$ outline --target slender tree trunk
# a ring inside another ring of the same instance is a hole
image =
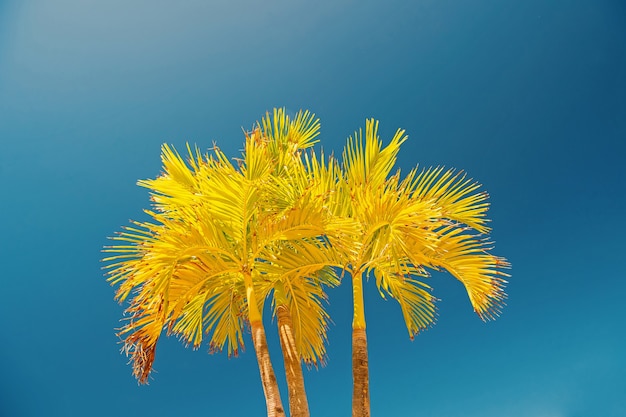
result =
[[[285,366],[286,377],[288,386],[289,400],[290,417],[308,417],[310,416],[305,388],[300,356],[297,350],[293,333],[292,321],[290,313],[286,305],[280,305],[277,310],[279,333],[281,345]]]
[[[370,417],[369,373],[366,332],[364,306],[362,282],[362,275],[360,270],[352,271],[354,311],[352,341],[353,390],[352,411],[352,417]]]
[[[268,417],[285,417],[284,407],[283,407],[275,374],[271,362],[265,333],[262,321],[262,316],[259,310],[251,276],[248,270],[244,274],[244,282],[246,286],[246,298],[248,306],[248,318],[250,323],[253,341],[259,368],[261,380],[265,396]]]
[[[353,417],[370,417],[369,377],[366,333],[366,329],[353,329],[352,339],[353,347],[352,359],[353,373],[353,390],[352,413]]]
[[[282,404],[276,377],[271,364],[266,338],[262,323],[258,321],[250,322],[253,341],[258,363],[262,384],[266,400],[267,413],[268,417],[284,417],[285,413]]]

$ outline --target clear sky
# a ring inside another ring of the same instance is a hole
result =
[[[229,156],[238,157],[243,141],[242,131],[275,106],[310,109],[321,118],[324,150],[340,152],[347,137],[369,117],[379,118],[384,141],[400,126],[410,134],[397,163],[405,172],[415,165],[442,165],[464,169],[489,191],[495,253],[512,261],[508,304],[499,320],[483,324],[473,312],[460,283],[440,272],[429,281],[438,299],[438,324],[409,341],[397,303],[381,300],[371,281],[366,287],[372,415],[442,417],[620,417],[626,415],[626,275],[624,271],[626,187],[626,3],[618,0],[320,1],[93,1],[89,0],[0,1],[0,317],[0,415],[10,417],[55,416],[261,416],[266,412],[250,336],[244,354],[234,359],[184,348],[175,338],[160,341],[153,378],[149,386],[137,386],[113,332],[123,314],[101,272],[101,246],[130,219],[142,219],[149,195],[134,182],[160,174],[159,146],[165,141],[181,148],[188,141],[206,149],[215,141]],[[330,292],[329,366],[304,373],[312,416],[348,416],[351,408],[350,289],[347,284]],[[274,366],[283,375],[274,322],[266,320]],[[284,405],[288,396],[281,378]]]

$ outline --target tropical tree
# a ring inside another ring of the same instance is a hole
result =
[[[399,170],[392,174],[393,169],[400,146],[407,138],[402,130],[397,131],[388,146],[383,147],[377,133],[378,121],[367,120],[364,137],[362,130],[350,137],[343,153],[342,180],[338,182],[335,197],[342,202],[335,205],[337,216],[352,219],[356,224],[355,232],[342,235],[342,248],[353,247],[352,251],[343,251],[345,267],[352,279],[353,295],[353,417],[370,416],[369,379],[365,313],[363,295],[363,278],[373,276],[381,296],[394,298],[399,303],[411,340],[419,331],[433,324],[435,308],[430,286],[422,279],[428,276],[427,268],[435,270],[447,270],[465,286],[472,306],[481,319],[491,319],[497,316],[505,298],[502,268],[508,267],[506,260],[489,253],[491,244],[485,236],[489,229],[486,225],[487,193],[479,191],[480,185],[466,178],[464,174],[440,168],[422,170],[412,169],[402,180]]]
[[[119,244],[104,249],[113,255],[106,258],[110,283],[119,286],[115,297],[121,302],[130,298],[129,319],[119,333],[124,339],[124,349],[131,358],[134,374],[141,383],[146,383],[152,368],[157,342],[163,331],[176,335],[195,348],[199,347],[205,334],[210,335],[210,351],[227,350],[229,355],[236,355],[243,344],[243,330],[247,323],[250,327],[266,400],[268,416],[283,416],[284,412],[266,341],[262,312],[265,299],[272,294],[286,366],[292,416],[308,416],[300,360],[315,364],[324,358],[324,345],[328,316],[322,305],[325,295],[322,287],[337,285],[339,280],[328,266],[332,262],[331,249],[323,233],[333,217],[323,203],[326,197],[318,193],[333,181],[324,173],[332,172],[312,154],[306,161],[318,173],[317,177],[307,174],[302,152],[313,145],[320,123],[308,112],[300,113],[291,121],[282,110],[275,110],[273,117],[269,115],[246,138],[244,156],[235,167],[218,147],[214,147],[212,154],[203,155],[188,148],[190,159],[186,163],[177,152],[165,144],[162,150],[163,174],[156,179],[139,181],[139,185],[151,190],[154,210],[145,210],[153,222],[136,222],[114,238]]]
[[[294,417],[304,417],[309,415],[301,362],[311,365],[324,364],[327,323],[329,318],[323,307],[326,296],[323,287],[339,285],[339,280],[332,266],[336,265],[334,250],[330,245],[327,233],[340,236],[345,222],[334,215],[329,205],[329,195],[336,182],[337,164],[325,164],[323,157],[319,160],[314,152],[304,153],[309,144],[293,139],[294,132],[309,132],[305,127],[306,113],[297,115],[291,123],[283,110],[275,110],[273,118],[266,117],[255,132],[261,138],[266,138],[268,149],[275,161],[272,186],[268,188],[272,197],[272,206],[276,213],[274,221],[265,223],[266,227],[277,228],[264,233],[272,238],[265,243],[271,258],[257,264],[257,270],[262,274],[261,293],[264,298],[271,295],[273,308],[277,321],[289,393],[290,415]],[[314,126],[316,133],[319,126],[316,122]],[[312,131],[303,136],[313,136]]]

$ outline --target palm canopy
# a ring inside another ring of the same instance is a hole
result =
[[[365,328],[360,275],[374,276],[380,293],[383,297],[389,295],[399,303],[411,338],[434,321],[434,299],[427,284],[421,278],[429,276],[427,268],[437,270],[446,269],[465,286],[474,309],[484,320],[497,315],[505,297],[501,269],[508,266],[505,260],[489,253],[490,243],[484,236],[490,229],[486,226],[487,194],[479,191],[480,185],[452,170],[438,168],[421,170],[413,169],[402,179],[399,170],[392,173],[400,146],[407,138],[402,130],[398,130],[388,145],[384,148],[378,134],[378,121],[367,120],[365,134],[361,131],[350,137],[343,153],[343,179],[339,184],[339,191],[335,197],[341,200],[339,215],[352,219],[356,226],[356,233],[344,235],[343,247],[353,246],[354,250],[344,253],[345,268],[352,274],[355,291],[355,327]]]
[[[129,318],[119,334],[124,337],[126,351],[131,357],[134,373],[140,382],[146,382],[152,366],[157,341],[164,329],[197,349],[208,334],[212,351],[227,350],[229,355],[235,355],[243,345],[243,332],[246,322],[260,321],[265,299],[278,287],[281,291],[281,303],[287,303],[294,319],[297,348],[305,362],[316,363],[326,354],[324,346],[328,316],[323,307],[323,285],[334,286],[339,281],[331,268],[333,258],[324,231],[333,228],[331,213],[325,202],[334,169],[308,151],[318,134],[319,122],[309,112],[301,112],[291,121],[282,110],[276,110],[246,135],[244,154],[237,164],[233,164],[219,148],[213,147],[212,153],[204,155],[188,146],[189,158],[186,162],[174,149],[164,144],[162,150],[163,173],[157,179],[141,180],[138,184],[150,190],[154,209],[145,211],[153,221],[135,223],[113,238],[118,244],[106,248],[110,283],[119,286],[115,297],[121,302],[130,297]]]

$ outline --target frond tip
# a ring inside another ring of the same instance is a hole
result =
[[[492,274],[488,279],[489,284],[488,286],[489,290],[482,292],[477,292],[471,293],[468,291],[469,297],[475,311],[483,321],[494,320],[501,315],[502,308],[506,305],[505,302],[507,295],[505,292],[505,287],[508,282],[499,276],[507,277],[511,276],[500,269],[510,269],[510,264],[504,258],[488,255],[492,260],[494,267]]]
[[[139,384],[147,384],[150,375],[153,370],[153,363],[155,358],[156,344],[149,341],[144,338],[135,339],[131,337],[125,341],[122,350],[130,359],[129,364],[131,364],[133,375],[137,380]]]
[[[507,282],[504,278],[509,276],[504,270],[510,268],[510,264],[505,259],[491,254],[488,250],[491,243],[485,238],[467,233],[467,228],[452,225],[444,227],[437,231],[439,235],[438,246],[434,253],[429,253],[432,267],[436,269],[445,269],[463,284],[468,294],[472,307],[482,320],[492,320],[500,315],[506,296],[504,289]]]

